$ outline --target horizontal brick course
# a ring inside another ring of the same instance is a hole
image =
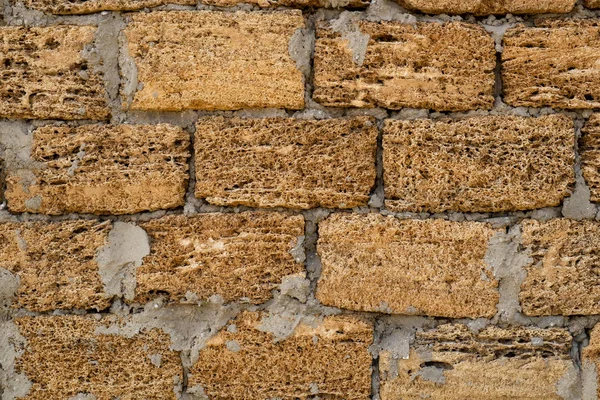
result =
[[[319,23],[317,27],[314,61],[314,99],[323,105],[335,107],[372,107],[377,106],[392,109],[409,108],[424,108],[442,111],[462,111],[474,109],[490,109],[493,104],[495,57],[494,43],[489,33],[479,26],[460,22],[444,23],[419,23],[415,26],[396,22],[372,22],[341,19],[334,21]]]
[[[304,233],[304,221],[302,216],[293,216],[281,213],[261,212],[246,212],[237,214],[225,214],[215,213],[192,216],[169,216],[139,224],[148,233],[151,245],[150,252],[136,272],[137,284],[136,290],[137,300],[147,301],[157,293],[166,294],[167,298],[176,301],[185,301],[187,297],[205,300],[216,294],[227,301],[245,299],[252,303],[261,303],[271,298],[271,291],[277,287],[285,276],[304,274],[303,262],[295,261],[294,254],[303,255],[302,240]]]
[[[572,10],[577,0],[509,0],[505,1],[491,0],[397,0],[401,5],[411,10],[419,11],[430,14],[473,14],[478,15],[501,14],[527,14],[550,13],[567,13]]]
[[[260,207],[312,208],[320,206],[332,208],[350,208],[367,204],[370,192],[375,183],[376,175],[376,153],[377,129],[375,120],[365,117],[346,119],[311,120],[287,119],[252,119],[209,117],[201,119],[196,125],[195,144],[195,160],[196,176],[195,195],[217,205],[242,205]]]
[[[22,168],[8,171],[6,197],[10,211],[15,212],[28,212],[50,214],[82,213],[103,214],[124,214],[172,208],[183,205],[188,179],[188,159],[190,155],[190,135],[178,127],[163,124],[155,125],[84,125],[76,128],[48,126],[34,130],[31,152],[31,162],[27,170]]]
[[[396,360],[387,350],[380,354],[381,400],[434,398],[439,400],[470,399],[491,399],[523,398],[540,400],[564,398],[561,383],[577,373],[569,353],[572,338],[566,329],[513,328],[507,329],[488,327],[475,334],[462,324],[447,324],[431,330],[417,331],[415,339],[411,342],[409,358]]]
[[[495,212],[533,209],[560,205],[563,199],[569,195],[575,180],[574,171],[575,156],[574,151],[575,132],[572,120],[564,116],[554,115],[538,118],[528,118],[508,116],[477,117],[453,121],[416,120],[412,121],[387,120],[384,127],[383,146],[384,176],[387,209],[394,211],[427,212],[459,211],[466,212]]]
[[[368,349],[372,341],[373,330],[370,325],[354,317],[342,316],[332,316],[310,325],[300,323],[286,339],[278,340],[263,327],[263,319],[270,317],[265,313],[244,312],[233,321],[234,329],[224,329],[208,341],[205,348],[200,351],[199,358],[190,371],[188,387],[200,386],[210,399],[229,399],[306,398],[320,395],[329,399],[369,399],[371,391],[371,369],[372,359]]]
[[[23,4],[27,7],[49,13],[58,14],[88,14],[106,10],[117,11],[121,11],[138,10],[147,7],[154,7],[167,4],[190,5],[196,5],[197,0],[83,0],[76,1],[64,0],[24,0]]]
[[[157,328],[127,337],[111,334],[102,334],[97,332],[109,323],[116,322],[114,318],[108,317],[99,321],[90,316],[54,316],[50,317],[25,317],[14,320],[21,334],[27,340],[27,348],[18,360],[18,371],[24,373],[33,384],[24,400],[72,399],[79,394],[88,394],[97,399],[109,399],[118,398],[122,400],[147,399],[175,399],[175,383],[184,381],[179,353],[169,350],[171,343],[169,336]]]
[[[14,306],[34,311],[43,312],[58,309],[92,309],[103,310],[111,305],[111,297],[106,294],[98,270],[98,264],[95,257],[98,250],[105,244],[110,226],[109,222],[85,221],[81,220],[55,223],[34,222],[24,223],[0,223],[0,267],[17,276],[19,280]]]
[[[173,11],[133,14],[124,32],[128,43],[127,48],[137,67],[137,87],[130,108],[136,110],[182,111],[188,109],[211,110],[234,110],[242,108],[276,108],[301,109],[304,105],[304,89],[303,76],[289,52],[290,42],[297,31],[305,27],[304,20],[300,11],[274,12],[270,13],[252,12]]]
[[[591,315],[600,313],[600,279],[595,271],[600,261],[600,256],[595,253],[600,232],[600,223],[591,221],[576,221],[565,219],[554,219],[545,223],[529,220],[522,222],[522,239],[525,250],[531,258],[531,263],[526,267],[527,275],[521,286],[519,297],[524,314],[533,316],[550,315]]]
[[[495,313],[498,300],[497,282],[484,260],[488,242],[496,232],[487,224],[474,222],[453,222],[442,220],[401,220],[376,214],[361,215],[335,214],[319,224],[319,239],[317,248],[322,264],[322,271],[317,288],[317,297],[323,304],[352,310],[373,311],[402,314],[419,314],[444,317],[492,317]]]
[[[505,102],[513,106],[540,107],[548,106],[563,109],[588,109],[600,107],[600,52],[600,25],[596,19],[580,19],[576,20],[566,20],[548,21],[535,27],[518,26],[507,31],[503,40],[504,50],[502,54],[502,77]]]
[[[38,119],[56,119],[75,120],[82,119],[103,120],[111,116],[106,101],[106,93],[101,75],[84,56],[84,48],[92,44],[97,27],[90,26],[66,26],[60,26],[27,28],[0,26],[0,73],[2,84],[0,91],[0,117],[5,118]]]

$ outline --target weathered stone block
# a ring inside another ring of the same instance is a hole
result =
[[[375,183],[376,175],[376,164],[377,129],[375,120],[364,117],[345,119],[310,120],[274,118],[264,119],[252,119],[209,117],[200,120],[196,126],[195,154],[196,178],[195,195],[217,205],[242,205],[260,207],[312,208],[320,206],[332,208],[350,208],[367,204],[370,192]]]
[[[550,13],[567,13],[572,10],[577,0],[509,0],[505,1],[489,0],[396,0],[403,6],[411,10],[419,11],[430,14],[473,14],[477,15],[502,14],[527,14]]]
[[[213,399],[227,399],[308,398],[312,396],[320,396],[330,399],[369,399],[371,391],[371,357],[368,348],[372,341],[373,330],[369,324],[350,316],[332,316],[308,325],[301,322],[286,339],[277,340],[265,324],[268,314],[253,312],[243,312],[233,323],[234,328],[224,329],[208,341],[205,348],[200,351],[199,358],[190,371],[188,386],[194,393],[202,393]]]
[[[10,170],[7,179],[7,190],[5,194],[10,210],[14,212],[30,212],[56,215],[70,213],[115,214],[125,214],[178,207],[183,205],[188,179],[188,159],[190,155],[190,135],[178,127],[164,124],[156,125],[85,125],[77,127],[55,126],[45,126],[34,131],[28,163],[24,167]]]
[[[317,35],[314,58],[314,99],[323,105],[337,107],[382,107],[391,109],[412,108],[424,108],[442,111],[463,111],[475,109],[489,109],[493,106],[494,72],[496,63],[494,43],[491,36],[480,26],[460,22],[442,23],[420,23],[413,25],[394,22],[376,22],[360,21],[345,14],[340,19],[321,23],[317,26]]]
[[[0,90],[0,117],[16,119],[58,119],[75,120],[82,119],[103,120],[109,118],[110,112],[106,101],[107,95],[104,87],[102,74],[98,72],[84,54],[87,46],[91,45],[97,28],[92,26],[76,26],[61,25],[48,27],[0,27],[0,75],[2,83]]]
[[[389,119],[385,124],[383,142],[384,177],[387,208],[393,211],[428,212],[460,211],[465,212],[495,212],[525,210],[557,206],[569,195],[575,182],[574,169],[575,158],[574,149],[575,133],[572,120],[559,114],[537,118],[528,118],[512,116],[493,116],[441,121],[423,120],[406,121]]]
[[[485,260],[488,243],[496,232],[487,224],[474,222],[453,222],[442,220],[401,220],[376,214],[359,215],[335,214],[319,224],[319,239],[317,248],[322,264],[322,271],[317,288],[317,297],[323,304],[353,310],[449,317],[490,317],[495,314],[499,296],[497,288],[498,284]]]
[[[213,110],[233,110],[243,108],[276,108],[299,109],[304,108],[304,89],[303,76],[289,50],[293,40],[302,40],[301,30],[306,26],[300,11],[269,12],[172,11],[134,14],[124,31],[131,60],[125,66],[136,69],[136,81],[132,78],[124,87],[123,93],[126,101],[131,97],[130,110],[180,111],[188,109]]]

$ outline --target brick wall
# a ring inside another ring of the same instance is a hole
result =
[[[199,0],[2,0],[0,22],[0,400],[275,399],[598,399],[600,388],[600,4],[594,0]]]

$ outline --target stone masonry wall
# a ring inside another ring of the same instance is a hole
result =
[[[600,0],[34,0],[0,0],[0,396],[1,400],[273,399],[482,399],[598,399],[600,387]]]

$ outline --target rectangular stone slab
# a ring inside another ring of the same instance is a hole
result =
[[[153,125],[83,125],[78,127],[56,126],[45,126],[33,131],[30,159],[25,167],[10,170],[8,174],[6,197],[9,209],[14,212],[28,212],[54,215],[72,213],[113,214],[126,214],[172,208],[183,205],[188,179],[188,159],[190,155],[190,135],[178,127],[165,124]]]
[[[547,106],[560,109],[588,109],[600,107],[600,24],[597,19],[573,19],[565,20],[546,21],[535,27],[518,26],[507,31],[503,40],[504,50],[502,54],[502,77],[505,103],[513,106],[542,107]]]
[[[304,251],[303,245],[304,217],[281,213],[261,212],[245,212],[237,214],[210,213],[191,216],[169,216],[139,224],[149,235],[151,245],[149,254],[137,270],[136,300],[143,302],[150,300],[159,293],[174,301],[191,301],[206,300],[213,296],[219,296],[227,301],[244,299],[255,304],[261,303],[271,298],[271,291],[279,286],[286,277],[296,277],[302,279],[305,272],[303,263]]]
[[[234,400],[253,399],[296,398],[305,399],[314,396],[335,400],[350,399],[370,400],[372,358],[368,349],[373,340],[373,330],[370,324],[351,316],[331,316],[305,323],[301,321],[286,338],[276,338],[269,330],[269,319],[274,317],[267,313],[243,312],[225,328],[209,340],[200,352],[198,360],[190,371],[188,386],[189,392],[206,394],[210,399],[229,399]]]
[[[575,156],[574,151],[575,131],[572,119],[559,115],[551,115],[538,118],[528,118],[512,116],[490,116],[453,120],[387,120],[384,126],[383,153],[386,208],[396,212],[439,212],[450,211],[473,212],[496,212],[526,210],[558,206],[570,193],[575,181],[574,170]]]
[[[317,287],[317,297],[323,304],[350,310],[460,318],[492,317],[495,313],[499,297],[497,288],[498,283],[484,260],[489,242],[496,232],[487,224],[474,222],[454,222],[442,220],[402,220],[377,214],[356,215],[338,213],[331,216],[319,224],[319,237],[317,251],[321,258],[322,270]]]
[[[134,110],[179,111],[190,109],[207,110],[234,110],[242,108],[275,108],[300,109],[304,107],[304,87],[303,76],[290,53],[290,44],[305,26],[301,11],[260,12],[179,11],[132,14],[124,32],[131,61],[126,66],[137,69],[135,82],[124,85],[124,106]],[[133,95],[130,106],[126,98]]]
[[[22,355],[18,358],[17,371],[26,375],[32,384],[28,393],[23,400],[71,399],[80,394],[89,394],[98,399],[109,399],[118,398],[122,400],[149,399],[176,399],[175,385],[183,380],[183,370],[179,353],[170,350],[171,342],[169,335],[159,329],[140,332],[130,337],[112,334],[98,333],[116,320],[113,316],[98,320],[92,316],[73,316],[46,316],[17,318],[15,323],[27,344]]]
[[[443,400],[468,399],[479,400],[528,399],[540,400],[553,399],[560,400],[577,386],[577,370],[570,357],[571,337],[566,329],[515,328],[503,329],[491,326],[476,333],[469,330],[465,324],[445,324],[437,328],[417,331],[407,359],[399,359],[388,351],[380,352],[380,376],[381,380],[380,395],[382,400],[406,399],[413,400],[428,398]]]
[[[110,306],[112,297],[105,293],[96,258],[97,252],[106,242],[111,225],[107,222],[79,220],[75,221],[46,223],[42,222],[12,223],[0,223],[0,267],[19,279],[13,306],[17,308],[24,308],[31,311],[44,312],[60,309],[91,309],[104,310]]]
[[[552,13],[567,13],[572,10],[577,0],[507,0],[503,1],[493,0],[397,0],[401,5],[411,10],[418,11],[429,14],[473,14],[479,16],[493,14],[529,14]]]
[[[376,165],[377,128],[375,120],[365,117],[346,119],[309,120],[277,118],[255,119],[209,117],[200,119],[196,126],[195,141],[195,154],[196,178],[195,195],[217,205],[243,205],[257,207],[315,208],[320,206],[331,208],[349,208],[366,205],[376,178]]]
[[[600,313],[600,279],[597,273],[597,267],[600,263],[600,256],[596,252],[600,235],[600,223],[593,221],[577,221],[566,219],[554,219],[545,223],[532,220],[522,221],[522,243],[531,261],[526,267],[527,275],[521,286],[519,297],[524,314],[532,316],[557,315],[594,315]]]
[[[103,120],[110,118],[110,111],[106,102],[107,95],[104,86],[102,75],[84,54],[86,47],[92,45],[97,28],[92,26],[78,26],[60,25],[48,27],[0,27],[0,74],[0,117],[15,119],[53,119],[76,120],[82,119]]]
[[[128,11],[137,10],[149,7],[156,7],[171,4],[195,6],[199,2],[195,0],[79,0],[75,1],[69,0],[24,0],[23,3],[26,7],[48,13],[57,14],[85,14],[94,13],[107,10],[114,11]],[[260,7],[269,8],[273,8],[281,6],[292,7],[318,7],[331,8],[346,7],[354,9],[363,8],[367,7],[371,1],[367,0],[271,0],[200,0],[200,3],[222,7],[229,7],[241,4],[254,4]]]
[[[318,23],[317,28],[314,61],[314,100],[326,106],[337,107],[381,107],[390,109],[413,108],[423,108],[444,111],[463,111],[477,109],[489,109],[493,106],[494,72],[496,63],[495,46],[490,34],[478,25],[459,22],[444,23],[419,23],[413,25],[396,22],[377,22],[359,21],[357,16],[343,15],[337,20]]]

